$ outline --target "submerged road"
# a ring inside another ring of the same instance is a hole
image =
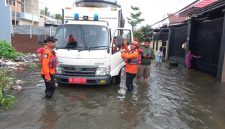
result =
[[[134,92],[126,92],[125,85],[125,77],[123,72],[122,76],[122,80],[120,85],[113,84],[108,86],[78,86],[68,85],[57,87],[56,91],[53,98],[49,100],[43,99],[45,86],[40,76],[34,73],[32,76],[30,71],[25,71],[16,74],[18,79],[25,77],[25,83],[21,92],[15,93],[17,100],[15,104],[7,111],[0,110],[0,129],[225,129],[225,84],[218,82],[214,77],[194,70],[187,71],[179,68],[169,69],[163,66],[161,67],[156,67],[152,66],[151,71],[151,77],[149,82],[135,81]]]

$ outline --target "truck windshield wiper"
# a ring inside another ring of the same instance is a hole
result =
[[[109,46],[93,46],[95,47],[90,47],[88,48],[89,50],[97,48],[107,47]]]
[[[77,48],[78,52],[83,51],[85,51],[85,49],[78,49]]]
[[[58,49],[66,49],[63,47],[55,47],[56,51]]]
[[[57,47],[54,49],[58,50],[56,49],[65,49],[69,51],[70,50],[78,50],[79,52],[85,50],[84,48],[78,47]]]

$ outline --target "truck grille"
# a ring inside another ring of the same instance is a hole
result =
[[[85,66],[62,66],[62,71],[64,75],[69,76],[88,76],[92,77],[95,76],[96,68]]]

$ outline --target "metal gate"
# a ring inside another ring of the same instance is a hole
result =
[[[189,47],[193,54],[201,56],[201,58],[197,59],[194,58],[192,64],[194,68],[204,71],[213,75],[216,75],[218,66],[220,49],[222,32],[223,24],[223,18],[221,18],[217,19],[208,21],[201,21],[197,23],[196,34],[195,38]]]
[[[172,28],[172,32],[171,36],[173,37],[170,37],[169,48],[169,58],[174,58],[172,57],[179,58],[180,58],[184,60],[185,56],[185,49],[182,48],[182,44],[186,42],[187,38],[187,31],[188,27],[186,24],[185,26]]]

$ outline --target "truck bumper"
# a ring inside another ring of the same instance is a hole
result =
[[[76,84],[74,83],[69,83],[69,78],[86,78],[87,82],[88,83],[82,84],[78,84],[81,85],[106,85],[110,84],[112,79],[110,75],[106,76],[90,77],[81,77],[75,76],[77,77],[73,76],[68,76],[56,74],[55,77],[58,83],[67,84]]]

